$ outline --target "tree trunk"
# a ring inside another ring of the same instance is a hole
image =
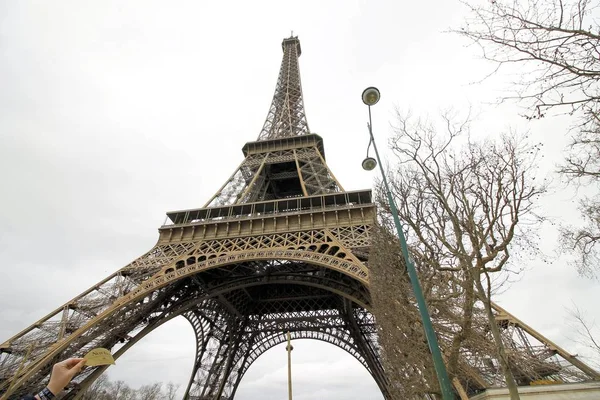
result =
[[[510,367],[502,339],[499,328],[496,322],[491,305],[491,301],[487,295],[480,279],[476,279],[475,283],[481,299],[484,304],[484,307],[488,318],[490,329],[496,343],[496,348],[498,352],[498,359],[504,375],[511,400],[521,400],[518,391],[518,387],[511,370]]]
[[[469,284],[465,286],[465,294],[463,302],[463,313],[461,317],[461,330],[454,338],[452,342],[450,355],[448,361],[448,371],[452,377],[456,375],[460,350],[461,346],[463,342],[471,332],[472,322],[473,308],[475,301],[474,288],[470,281]]]

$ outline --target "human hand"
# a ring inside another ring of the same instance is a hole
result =
[[[72,380],[74,376],[80,372],[85,364],[85,359],[81,358],[70,358],[54,365],[52,369],[50,380],[47,387],[54,395],[58,395],[67,385]]]

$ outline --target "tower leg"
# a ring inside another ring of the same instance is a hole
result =
[[[344,298],[343,303],[343,310],[340,311],[344,315],[348,325],[348,329],[355,345],[364,358],[369,368],[371,375],[380,389],[385,399],[391,399],[388,387],[389,383],[384,372],[381,362],[381,358],[374,345],[374,341],[376,337],[375,322],[372,314],[363,312],[362,315],[358,315],[352,305],[353,304]]]
[[[242,338],[246,323],[246,318],[241,319],[230,315],[225,315],[214,312],[207,313],[200,310],[194,310],[186,314],[186,318],[191,322],[197,336],[197,354],[190,381],[185,394],[184,399],[195,397],[203,399],[215,399],[232,398],[236,379],[230,379],[235,373],[235,367],[241,355],[241,351],[246,352],[246,346],[242,350],[243,342]]]

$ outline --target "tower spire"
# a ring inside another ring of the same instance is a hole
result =
[[[298,58],[301,54],[301,49],[298,37],[293,35],[287,38],[282,41],[283,57],[275,91],[271,105],[264,125],[259,135],[258,140],[266,140],[300,135],[309,134],[310,132],[306,118],[304,107],[298,60]]]

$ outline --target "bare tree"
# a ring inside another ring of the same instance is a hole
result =
[[[169,400],[175,400],[177,396],[177,391],[179,390],[180,386],[181,385],[176,385],[172,382],[169,382],[166,386],[166,399]]]
[[[107,400],[111,399],[107,393],[110,389],[111,384],[106,374],[102,374],[95,380],[85,392],[82,396],[82,400],[96,400],[98,399],[103,400]]]
[[[574,116],[574,125],[568,153],[559,170],[571,183],[598,186],[600,179],[600,118],[599,114],[600,88],[600,27],[597,21],[600,0],[529,0],[519,1],[496,0],[483,2],[479,6],[467,4],[472,14],[462,29],[455,31],[470,39],[481,47],[484,58],[495,62],[499,68],[504,65],[518,63],[530,67],[513,86],[517,92],[506,97],[520,99],[530,111],[526,116],[530,118],[540,118],[545,116],[549,110],[560,110]],[[563,249],[574,251],[578,258],[577,266],[582,274],[591,274],[600,264],[600,196],[594,195],[581,199],[580,209],[584,222],[584,227],[562,226],[562,243]]]
[[[137,395],[137,391],[133,389],[122,380],[118,380],[114,382],[108,381],[108,387],[106,391],[109,399],[120,400],[132,400],[136,399]]]
[[[118,396],[119,397],[115,397],[115,400],[136,400],[137,396],[137,391],[133,389],[127,385],[125,385],[121,390]]]
[[[437,327],[447,346],[445,352],[451,376],[455,376],[460,367],[459,355],[466,341],[473,339],[474,321],[483,310],[497,350],[497,356],[512,398],[519,399],[517,388],[491,304],[492,290],[503,281],[494,278],[510,272],[519,272],[510,258],[539,255],[536,231],[543,220],[535,214],[536,199],[547,190],[545,182],[535,182],[535,164],[539,146],[531,145],[516,135],[504,135],[498,140],[471,141],[468,135],[468,119],[457,124],[448,113],[441,117],[446,132],[440,132],[429,122],[398,114],[398,123],[391,147],[399,162],[399,167],[390,174],[390,181],[398,206],[400,219],[405,225],[409,247],[424,281],[424,291],[429,294],[430,304],[435,313],[448,309],[445,319],[451,314],[456,325],[450,332],[444,332],[444,323]],[[455,149],[455,142],[462,133],[466,142],[460,150]],[[431,369],[423,361],[419,374]],[[476,301],[482,302],[483,309],[475,308]],[[410,321],[419,321],[407,313],[406,318]]]
[[[426,338],[403,260],[398,239],[384,217],[383,227],[375,229],[372,252],[369,261],[371,293],[373,305],[373,312],[377,319],[379,331],[379,342],[383,356],[383,364],[390,381],[389,386],[390,398],[397,400],[430,398],[441,395]],[[436,270],[428,260],[412,257],[418,272],[440,346],[447,361],[453,339],[460,335],[460,351],[456,351],[455,362],[448,368],[452,383],[461,400],[468,400],[469,396],[461,381],[475,381],[485,376],[474,376],[475,365],[483,361],[497,359],[497,352],[489,333],[489,324],[480,304],[475,305],[471,298],[471,307],[465,307],[464,285],[452,272]],[[490,381],[497,381],[497,370],[484,377]],[[465,320],[469,320],[469,330],[461,330]],[[477,354],[476,358],[467,359],[466,354]],[[523,366],[528,360],[518,360]],[[463,313],[464,308],[468,309],[468,316]]]
[[[121,399],[123,395],[124,390],[127,386],[125,382],[121,380],[119,380],[114,382],[110,382],[108,393],[109,393],[110,398],[115,399]]]
[[[158,383],[150,384],[141,386],[137,391],[137,394],[140,399],[149,400],[158,400],[162,399],[162,383]]]
[[[101,374],[86,391],[81,398],[84,400],[138,400],[136,399],[150,400],[175,399],[179,385],[176,385],[171,382],[167,385],[167,393],[162,393],[162,383],[157,383],[145,385],[136,390],[131,388],[128,384],[121,380],[113,382],[109,380],[107,374]]]
[[[432,394],[441,395],[428,347],[415,302],[411,295],[412,289],[407,276],[402,254],[396,238],[389,229],[376,229],[369,261],[371,293],[373,305],[373,312],[378,322],[378,338],[382,349],[384,367],[390,379],[389,385],[390,397],[395,400],[426,398]],[[432,306],[431,290],[424,290],[430,307]],[[435,328],[438,334],[443,327],[436,324]],[[423,269],[419,268],[419,274],[423,277]]]
[[[575,305],[573,309],[568,310],[570,318],[572,321],[571,328],[572,326],[572,332],[575,336],[572,340],[578,343],[592,352],[594,360],[588,360],[598,368],[600,364],[598,360],[600,357],[600,333],[594,321],[588,321],[578,307]]]
[[[575,263],[581,275],[592,277],[597,275],[600,264],[600,195],[586,196],[579,200],[579,209],[584,222],[584,226],[564,225],[560,226],[561,240],[561,249],[577,253]],[[599,138],[594,146],[594,150],[597,154],[594,157],[600,157],[600,134]],[[600,185],[600,167],[595,178],[588,179]],[[593,162],[598,162],[599,158]]]

